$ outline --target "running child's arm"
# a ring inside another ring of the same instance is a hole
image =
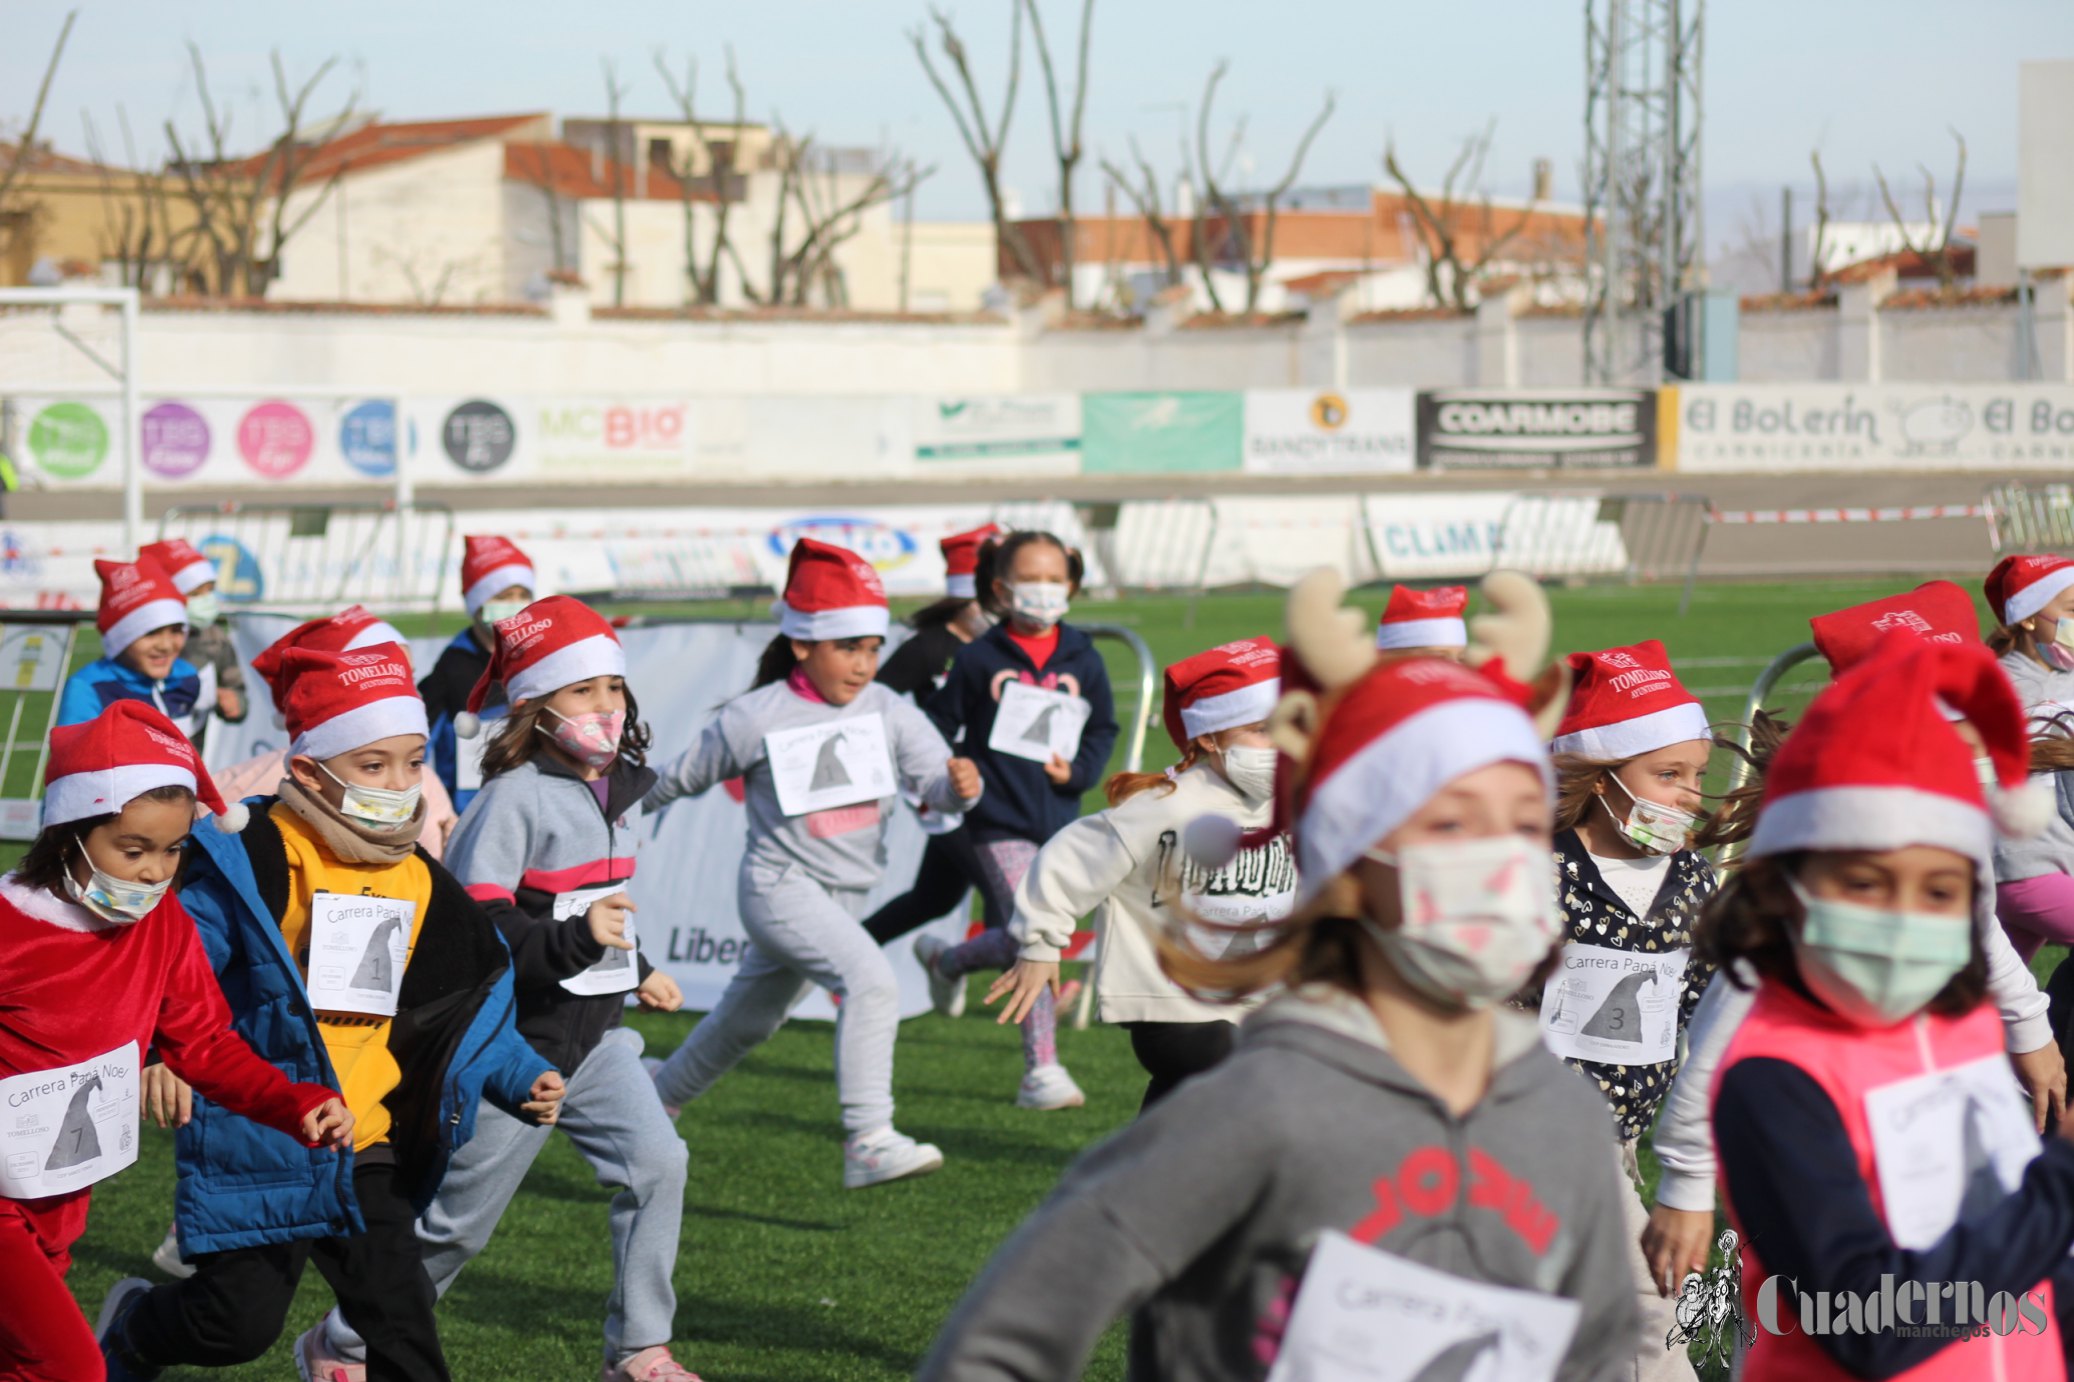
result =
[[[906,701],[889,697],[885,714],[899,776],[904,787],[925,801],[932,810],[948,813],[965,811],[979,798],[976,790],[970,799],[961,795],[948,767],[953,754],[943,735],[926,715]]]
[[[1009,930],[1020,939],[1023,960],[1056,963],[1070,944],[1079,920],[1114,893],[1139,863],[1128,842],[1117,832],[1108,811],[1076,820],[1055,834],[1037,853],[1016,890]]]
[[[975,664],[963,655],[953,658],[943,684],[933,692],[919,700],[920,707],[946,741],[953,741],[968,721],[968,698],[973,680],[972,668]]]
[[[497,779],[486,785],[455,829],[445,852],[444,865],[494,923],[511,954],[514,983],[523,990],[551,987],[602,959],[605,947],[593,936],[586,912],[559,921],[533,916],[515,904],[515,891],[533,854],[533,816],[527,805],[510,794],[511,779]]]
[[[1725,973],[1715,973],[1686,1028],[1687,1054],[1668,1096],[1652,1140],[1662,1171],[1657,1190],[1657,1204],[1684,1211],[1713,1211],[1718,1167],[1709,1125],[1709,1103],[1714,1076],[1732,1038],[1754,1003],[1755,992],[1737,987]]]
[[[2034,1051],[2053,1042],[2049,1003],[2023,959],[2018,955],[1999,921],[1986,927],[1983,940],[1988,971],[1987,988],[2004,1024],[2005,1044],[2007,1051],[2019,1054]]]
[[[1082,688],[1082,696],[1089,702],[1091,712],[1072,763],[1072,770],[1064,782],[1055,785],[1055,790],[1065,795],[1079,796],[1097,785],[1106,773],[1113,748],[1119,733],[1109,680],[1104,669],[1101,674],[1090,678]]]
[[[681,797],[697,796],[719,783],[743,774],[749,765],[747,754],[738,754],[734,746],[732,702],[705,729],[691,748],[659,770],[657,782],[642,801],[644,814],[655,814]]]

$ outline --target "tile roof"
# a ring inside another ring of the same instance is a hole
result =
[[[305,180],[328,178],[340,172],[359,172],[416,158],[475,141],[508,136],[535,122],[545,129],[550,117],[543,112],[452,120],[386,123],[374,120],[313,148],[298,175]],[[265,170],[268,154],[263,152],[229,163],[226,170],[235,175],[255,176]]]
[[[679,181],[660,165],[626,165],[594,156],[592,150],[557,140],[520,141],[511,139],[504,144],[504,177],[508,180],[551,189],[558,196],[574,199],[611,198],[615,181],[628,199],[680,201],[684,193]],[[690,187],[690,200],[709,202],[715,200],[710,183],[701,178]]]

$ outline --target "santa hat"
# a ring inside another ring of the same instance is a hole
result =
[[[990,523],[980,528],[940,539],[939,545],[946,567],[946,593],[949,598],[977,599],[976,572],[981,548],[989,540],[999,536],[1001,531],[997,525]]]
[[[1829,663],[1833,674],[1840,674],[1874,649],[1891,629],[1908,629],[1931,643],[1971,644],[1980,642],[1977,613],[1972,597],[1953,582],[1937,579],[1903,593],[1813,617],[1809,622],[1816,648]]]
[[[1218,646],[1173,664],[1164,670],[1163,721],[1175,745],[1185,752],[1194,738],[1231,728],[1264,722],[1281,696],[1280,652],[1271,639],[1259,637]]]
[[[347,653],[301,647],[288,649],[279,676],[286,688],[281,707],[291,739],[289,754],[324,760],[393,736],[429,733],[425,707],[416,690],[406,652],[400,644],[382,643]]]
[[[255,657],[250,664],[252,671],[266,681],[278,704],[285,689],[281,679],[289,651],[298,648],[335,653],[353,651],[383,643],[407,646],[407,640],[396,628],[358,604],[331,616],[307,621],[288,632]]]
[[[471,536],[464,537],[462,581],[464,603],[469,617],[474,620],[485,603],[502,591],[513,586],[523,587],[530,592],[537,587],[532,561],[514,544],[503,536]]]
[[[1890,850],[1923,843],[1959,851],[1974,860],[1982,916],[1992,915],[1994,878],[1992,852],[1997,825],[2009,835],[2036,833],[2052,809],[2051,799],[2028,786],[2029,749],[2022,703],[1991,653],[1981,644],[1929,643],[1912,631],[1893,630],[1818,695],[1772,759],[1748,855],[1753,858],[1809,850]],[[1938,711],[1939,700],[1956,707],[1982,736],[2000,788],[1991,805],[1975,770],[1973,751]]]
[[[217,817],[220,829],[233,833],[243,828],[250,816],[243,803],[227,806],[189,741],[161,711],[143,701],[114,701],[92,720],[52,729],[42,810],[43,829],[121,811],[131,801],[152,789],[174,785],[187,788]]]
[[[890,623],[882,581],[872,564],[848,549],[802,537],[791,551],[784,595],[773,607],[782,636],[805,641],[822,641],[886,635]]]
[[[1988,603],[1995,617],[2005,626],[2013,626],[2036,614],[2074,582],[2074,561],[2050,555],[2016,555],[2003,558],[1991,571],[1984,586]]]
[[[1572,693],[1551,745],[1552,752],[1578,755],[1606,762],[1624,761],[1676,744],[1712,738],[1702,704],[1676,679],[1661,641],[1649,640],[1633,646],[1570,655],[1567,661],[1575,677]]]
[[[213,582],[219,577],[214,564],[184,539],[178,537],[144,545],[139,552],[140,558],[152,561],[166,574],[183,597],[201,585]]]
[[[97,621],[105,656],[114,658],[141,637],[157,629],[186,624],[186,608],[183,595],[156,562],[141,557],[132,564],[97,559],[94,564],[102,585]]]
[[[490,661],[469,694],[466,710],[455,718],[456,733],[470,739],[480,730],[480,713],[494,684],[502,682],[507,699],[514,704],[550,694],[562,687],[598,676],[625,676],[625,653],[610,623],[578,599],[558,595],[533,601],[518,614],[492,625],[493,643]]]
[[[1446,586],[1420,591],[1395,584],[1379,623],[1375,646],[1381,650],[1443,647],[1466,648],[1469,636],[1464,615],[1468,602],[1468,589],[1463,586]]]

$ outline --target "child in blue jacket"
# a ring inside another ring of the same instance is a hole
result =
[[[68,725],[89,722],[116,701],[131,700],[151,704],[193,739],[215,703],[213,668],[205,686],[203,674],[181,656],[187,639],[188,612],[184,599],[168,575],[147,557],[128,564],[99,560],[94,563],[102,585],[97,621],[104,655],[74,672],[63,687],[57,724]]]
[[[520,548],[502,536],[465,536],[462,574],[463,601],[470,621],[440,653],[431,671],[417,686],[426,704],[429,727],[428,747],[433,769],[450,796],[457,812],[464,811],[483,784],[482,754],[491,736],[487,730],[470,738],[457,735],[456,727],[478,679],[491,662],[495,623],[516,614],[533,601],[536,579],[532,562]],[[508,708],[500,685],[477,715],[482,720],[501,718]]]

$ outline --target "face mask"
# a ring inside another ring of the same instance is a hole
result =
[[[401,790],[384,789],[348,783],[336,776],[323,762],[317,765],[344,788],[344,795],[338,809],[342,815],[365,822],[379,829],[392,830],[406,827],[415,817],[422,793],[422,784],[416,784]]]
[[[1971,960],[1971,919],[1876,908],[1813,896],[1796,880],[1791,885],[1804,910],[1804,921],[1794,944],[1801,976],[1810,991],[1841,1016],[1865,1027],[1889,1027],[1919,1012]]]
[[[1222,750],[1222,768],[1227,779],[1248,801],[1264,801],[1272,794],[1278,754],[1276,749],[1235,745]]]
[[[1513,834],[1482,839],[1409,845],[1393,857],[1371,849],[1367,857],[1397,868],[1403,922],[1391,931],[1366,920],[1362,923],[1398,972],[1420,992],[1448,1006],[1486,1009],[1516,993],[1546,956],[1563,929],[1550,848]]]
[[[1049,629],[1063,619],[1069,610],[1070,585],[1064,583],[1050,582],[1012,583],[1009,588],[1011,610],[1019,621],[1040,629]]]
[[[1693,812],[1636,797],[1615,774],[1607,773],[1608,778],[1629,798],[1631,805],[1627,820],[1623,823],[1602,794],[1598,801],[1614,821],[1624,839],[1647,852],[1656,855],[1672,855],[1684,848],[1698,818]]]
[[[2074,618],[2055,619],[2050,639],[2043,638],[2034,630],[2033,637],[2035,646],[2039,654],[2050,666],[2060,671],[2074,671]]]
[[[190,625],[197,628],[206,628],[217,622],[221,613],[218,595],[212,591],[186,597],[187,620]]]
[[[548,735],[557,746],[587,768],[602,769],[609,765],[617,755],[624,724],[624,711],[589,712],[573,717],[565,717],[547,707],[542,708],[558,722],[551,728],[537,722],[535,727]]]
[[[83,842],[74,837],[89,867],[91,880],[82,886],[68,868],[62,878],[69,896],[82,907],[103,919],[121,924],[130,924],[140,920],[156,908],[173,883],[171,877],[156,884],[135,883],[114,878],[99,868],[86,853]]]
[[[502,601],[492,600],[485,603],[481,608],[479,617],[482,623],[487,627],[517,615],[527,607],[527,601],[510,600]]]

